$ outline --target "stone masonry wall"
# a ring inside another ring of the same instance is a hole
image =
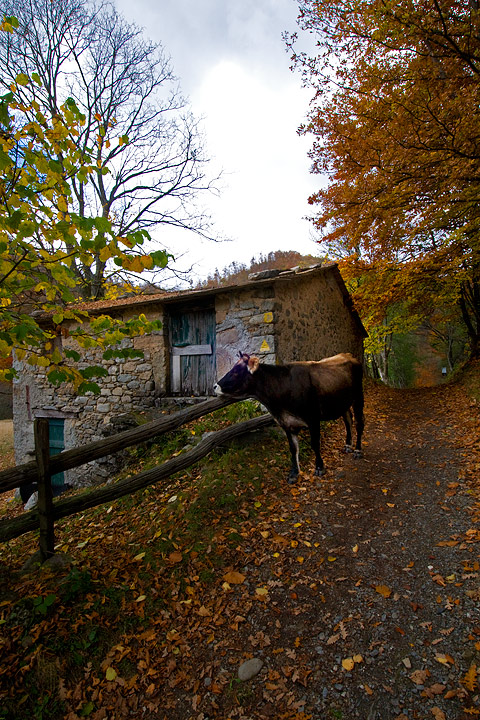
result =
[[[274,316],[273,312],[275,301],[273,286],[264,286],[257,289],[248,289],[217,295],[215,308],[216,312],[217,336],[217,354],[216,359],[217,377],[220,378],[229,371],[238,358],[238,353],[243,352],[258,355],[264,363],[275,363],[276,343]]]
[[[158,397],[165,393],[165,346],[163,333],[157,332],[151,335],[124,341],[125,345],[130,344],[144,352],[143,358],[102,360],[97,350],[82,351],[83,360],[79,367],[100,364],[107,368],[108,376],[96,380],[100,388],[100,394],[77,395],[71,385],[54,386],[49,383],[43,369],[28,368],[16,362],[15,367],[21,372],[13,387],[13,396],[15,427],[14,438],[16,463],[21,464],[32,459],[34,448],[33,422],[36,417],[64,418],[64,437],[66,449],[83,445],[119,431],[122,417],[128,422],[128,416],[155,406]],[[117,460],[112,457],[65,472],[65,482],[77,486],[90,484],[96,480],[102,481],[109,477],[117,466]]]
[[[318,360],[342,352],[350,352],[361,360],[363,356],[363,341],[350,311],[344,302],[344,298],[332,272],[314,273],[309,278],[308,273],[301,273],[277,282],[276,286],[275,321],[277,359],[279,363],[301,360]]]

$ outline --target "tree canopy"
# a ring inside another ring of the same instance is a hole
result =
[[[319,209],[314,221],[328,246],[356,263],[357,293],[377,322],[387,308],[399,307],[408,318],[428,316],[433,307],[456,305],[468,331],[472,351],[478,353],[480,332],[480,131],[480,11],[476,0],[466,3],[449,0],[368,0],[363,3],[350,0],[301,0],[299,26],[317,36],[317,53],[313,58],[295,52],[295,38],[289,38],[295,62],[315,91],[309,118],[302,130],[315,136],[312,151],[313,171],[325,177],[327,182],[309,201]]]

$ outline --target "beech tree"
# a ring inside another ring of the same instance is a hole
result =
[[[477,1],[427,0],[369,0],[359,3],[343,0],[301,0],[299,23],[302,28],[317,35],[317,54],[312,58],[295,51],[295,37],[289,40],[296,66],[302,69],[305,79],[315,90],[311,112],[302,130],[315,136],[312,151],[313,171],[326,177],[327,185],[309,199],[319,209],[314,221],[330,248],[363,266],[356,292],[368,306],[373,322],[386,317],[385,306],[400,308],[404,318],[428,316],[433,307],[455,303],[468,332],[472,352],[478,354],[480,343],[480,137],[480,9]]]
[[[110,221],[119,236],[138,230],[158,231],[167,225],[208,236],[210,229],[209,219],[197,206],[199,194],[213,187],[206,174],[207,162],[197,124],[179,90],[168,59],[160,45],[148,42],[139,28],[126,22],[108,2],[83,0],[6,0],[4,11],[18,19],[18,31],[0,36],[0,83],[7,92],[18,77],[29,77],[34,81],[16,88],[30,120],[34,121],[37,112],[54,118],[69,97],[86,119],[78,134],[70,136],[80,152],[90,151],[94,160],[94,169],[86,182],[82,176],[67,174],[74,211],[83,218],[102,217]],[[119,271],[98,255],[90,265],[77,256],[72,262],[84,297],[99,298],[104,292],[104,280]],[[55,160],[63,167],[64,159],[60,153]]]

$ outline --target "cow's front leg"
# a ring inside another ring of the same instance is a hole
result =
[[[288,483],[292,484],[298,479],[299,471],[299,442],[297,434],[288,429],[284,428],[288,441],[291,454],[291,468],[287,479]]]
[[[323,476],[324,472],[325,472],[323,460],[320,453],[320,421],[310,424],[309,427],[311,443],[311,446],[315,454],[315,469],[314,476],[319,477]]]

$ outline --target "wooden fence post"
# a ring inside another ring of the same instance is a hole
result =
[[[41,559],[43,562],[54,554],[54,530],[53,507],[53,496],[49,464],[49,423],[47,418],[36,418],[34,422],[35,452],[36,456],[38,479],[38,502],[37,506],[40,532],[39,540]]]

